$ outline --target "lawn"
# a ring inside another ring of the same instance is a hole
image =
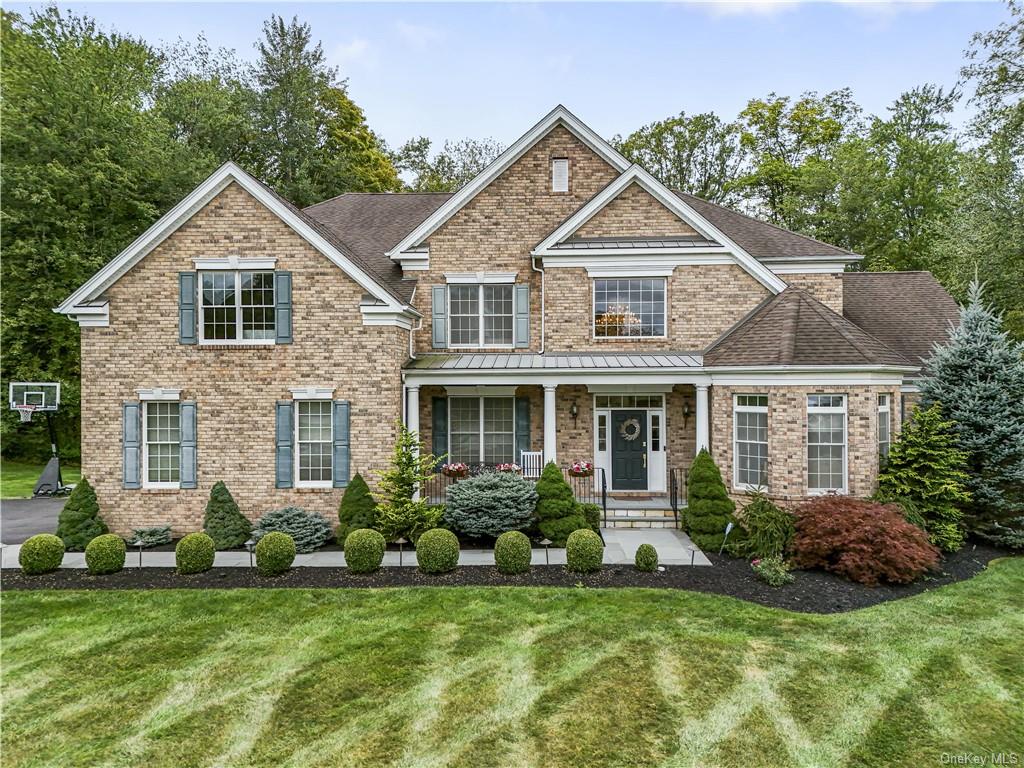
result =
[[[4,766],[385,766],[733,766],[940,765],[942,753],[1024,752],[1024,693],[1020,679],[1024,645],[1024,558],[997,561],[975,579],[860,611],[826,616],[789,613],[712,595],[654,590],[430,588],[379,590],[250,590],[3,593]]]
[[[46,463],[21,462],[4,459],[0,465],[0,498],[27,498],[32,496],[32,491],[44,468]],[[80,467],[61,464],[62,478],[65,484],[74,484],[80,480]]]

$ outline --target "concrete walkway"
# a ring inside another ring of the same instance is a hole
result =
[[[606,543],[603,563],[615,565],[632,565],[636,550],[641,543],[652,543],[658,551],[660,563],[667,565],[709,565],[710,561],[694,546],[683,532],[669,529],[601,529]],[[319,551],[309,554],[296,555],[295,567],[344,567],[346,563],[342,551]],[[550,548],[546,553],[544,549],[533,549],[531,562],[535,565],[565,565],[565,549]],[[250,567],[250,557],[248,552],[216,552],[214,567]],[[175,564],[175,552],[142,551],[141,566],[173,568]],[[461,550],[459,565],[494,565],[493,550]],[[21,545],[4,545],[0,553],[0,567],[5,568],[18,568],[18,554]],[[85,568],[84,553],[66,553],[62,563],[63,568]],[[130,547],[126,557],[126,567],[138,567],[140,560],[138,550]],[[410,549],[402,553],[401,566],[417,566],[415,550]],[[399,566],[399,552],[387,551],[382,565]]]

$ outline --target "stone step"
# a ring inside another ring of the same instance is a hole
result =
[[[609,515],[606,521],[601,524],[606,528],[645,529],[672,529],[677,527],[676,522],[671,518],[654,519],[618,518]]]
[[[626,519],[654,519],[673,518],[674,516],[671,509],[630,509],[616,508],[609,506],[607,512],[609,517],[614,516]]]

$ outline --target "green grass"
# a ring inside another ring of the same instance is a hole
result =
[[[32,496],[32,491],[44,468],[46,463],[38,463],[15,461],[4,459],[0,463],[0,498],[28,498]],[[80,467],[62,464],[61,468],[62,478],[65,484],[74,484],[80,480]]]
[[[710,595],[652,590],[488,589],[301,590],[3,593],[3,752],[5,768],[20,766],[346,766],[395,766],[400,768],[515,766],[780,766],[939,765],[942,753],[1024,752],[1024,696],[1020,678],[1024,639],[1024,558],[1000,561],[973,580],[861,611],[831,616],[795,614]]]

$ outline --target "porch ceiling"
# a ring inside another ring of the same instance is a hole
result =
[[[699,369],[702,365],[702,352],[669,352],[646,354],[618,353],[556,353],[504,353],[427,354],[419,356],[406,364],[406,370],[552,370],[580,369],[613,370]]]

